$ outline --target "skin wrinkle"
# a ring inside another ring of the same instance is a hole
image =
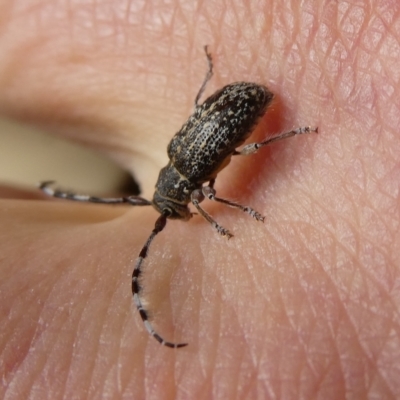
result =
[[[258,294],[268,302],[269,299],[270,301],[270,295],[266,292],[262,286],[261,287],[262,283],[259,278],[258,280],[254,274],[254,273],[253,269],[246,268],[249,274],[254,286],[254,288]],[[289,252],[286,248],[282,247],[281,242],[280,240],[276,239],[276,238],[270,231],[269,240],[269,241],[274,240],[275,248],[282,248],[286,255],[286,257],[289,256]],[[269,263],[268,259],[264,259],[266,258],[264,256],[263,258],[268,265],[270,267],[274,268],[275,266]]]
[[[336,355],[331,358],[338,361],[341,368],[341,383],[344,387],[346,383],[345,370],[346,370],[344,365],[342,361],[341,353],[339,348],[340,342],[337,340],[335,340],[335,336],[333,335],[332,335],[334,347],[335,351],[336,350],[335,354]],[[335,333],[338,334],[340,328],[338,323],[338,332]],[[343,390],[343,395],[345,392],[345,390]]]
[[[230,305],[228,304],[229,309],[228,310],[229,314],[234,316],[235,327],[237,327],[241,328],[241,335],[240,335],[245,341],[245,336],[243,330],[243,326],[240,322],[240,316],[237,314],[235,304]],[[219,292],[222,293],[221,298],[228,299],[232,296],[230,294],[229,296],[228,288],[227,290],[226,285],[222,285],[222,281],[220,276],[215,276],[217,277],[219,284]],[[220,328],[222,327],[220,326],[224,324],[223,316],[217,320],[222,322],[218,324]],[[220,330],[216,330],[219,332],[218,336],[218,340],[220,340],[222,333],[222,329],[218,329]],[[231,323],[233,319],[232,318],[228,321]]]
[[[340,321],[337,325],[337,330],[336,332],[332,332],[332,340],[335,351],[336,349],[335,356],[331,358],[335,358],[338,361],[341,368],[341,382],[343,386],[344,388],[346,384],[346,379],[345,375],[346,371],[341,355],[341,352],[339,348],[340,344],[339,339],[338,341],[339,336],[340,326]],[[345,392],[345,390],[343,390],[343,395]]]
[[[287,315],[289,320],[290,320],[290,317],[288,313],[285,314]],[[327,276],[331,281],[329,274],[327,274]],[[351,319],[350,315],[347,313],[348,314],[348,318]],[[334,283],[332,286],[335,287]],[[341,296],[338,296],[339,299]],[[294,331],[296,332],[295,328]],[[346,302],[342,303],[345,304],[345,303]],[[358,334],[357,336],[359,336]],[[361,345],[361,342],[360,343]]]
[[[300,283],[296,286],[301,289],[302,293],[301,297],[303,301],[306,301],[308,306],[307,309],[311,310],[313,315],[315,315],[315,311],[310,300],[308,295],[308,291],[304,288],[302,284],[301,285],[302,280],[300,277],[301,273],[297,272],[296,268],[293,268],[293,272],[294,272],[296,276],[296,280]],[[284,298],[285,298],[284,293],[281,293],[281,301],[285,310],[285,314],[291,326],[294,333],[298,332],[296,325],[291,317],[291,313],[289,312]],[[300,339],[299,342],[302,346],[304,351],[305,347],[304,344]],[[293,265],[297,265],[294,262]],[[304,246],[302,247],[306,247],[308,246]],[[312,333],[312,328],[311,331]]]
[[[264,377],[259,375],[256,371],[256,376],[254,378],[255,382],[256,382],[253,387],[255,388],[255,392],[258,393],[263,393],[258,390],[259,385],[264,385],[265,389],[264,393],[268,393],[269,397],[273,398],[273,392],[271,388],[271,383],[269,379],[261,379]],[[258,355],[265,354],[266,352],[265,348],[268,344],[265,342],[263,342],[260,349],[258,350],[257,348],[257,352],[250,348],[251,359],[255,368],[255,371],[262,370],[264,375],[265,373],[260,362],[261,357],[255,357],[256,353]]]
[[[328,215],[330,214],[328,206],[324,207],[322,203],[320,201],[316,204],[321,208],[319,209],[324,210],[325,214]],[[359,207],[356,206],[355,202],[353,202],[351,203],[355,206],[350,210],[352,210],[351,213],[354,217],[355,214],[357,217],[357,211]],[[338,212],[339,216],[342,215],[345,210],[344,210],[342,206],[339,214]],[[301,187],[297,190],[302,191]],[[355,230],[356,227],[352,225],[351,225]],[[335,186],[339,186],[343,187],[342,185],[337,185]],[[343,218],[344,222],[345,221],[347,220]],[[358,218],[358,221],[360,221],[360,218]],[[333,233],[335,232],[330,232]],[[350,192],[349,193],[350,195]]]
[[[234,305],[231,308],[232,313],[231,311],[229,314],[234,316],[236,324],[235,325],[243,329],[243,325],[240,321],[240,317],[237,313]],[[219,284],[219,291],[224,293],[222,297],[226,299],[230,298],[231,297],[227,292],[226,287],[223,285]],[[239,368],[242,364],[244,356],[243,351],[242,354],[241,358],[240,356],[240,361],[238,361],[237,366],[238,364],[237,371]],[[221,395],[219,391],[214,393],[217,397]],[[231,380],[236,381],[238,380],[232,377]],[[224,397],[228,396],[226,392],[225,391]],[[245,348],[245,346],[240,346],[240,348]],[[217,282],[220,282],[220,279],[217,279]],[[244,340],[246,340],[245,336],[244,335]],[[203,284],[202,287],[206,287]],[[230,387],[230,390],[232,390],[232,387]],[[218,342],[219,340],[219,335],[218,337]],[[222,319],[218,319],[221,320],[222,322]],[[221,331],[220,328],[219,331]]]
[[[174,328],[174,335],[178,332],[182,331],[184,323],[183,324],[184,319],[181,316],[183,312],[183,308],[186,303],[187,295],[183,299],[182,306],[175,309],[175,307],[172,307],[172,304],[176,304],[177,300],[173,296],[174,293],[179,290],[180,286],[178,285],[174,286],[173,282],[180,282],[181,278],[179,277],[180,273],[176,268],[175,265],[172,272],[171,281],[171,287],[170,294],[169,298],[171,306],[171,314],[174,327],[176,327],[175,322],[176,320],[178,324],[178,328]]]
[[[8,386],[12,385],[14,378],[12,374],[19,370],[20,366],[24,365],[29,354],[29,348],[31,347],[32,339],[28,339],[26,344],[23,345],[19,344],[18,349],[18,355],[17,360],[13,362],[12,367],[7,372],[9,373],[4,373],[3,376],[4,381],[6,382]],[[13,343],[15,346],[15,340],[9,340],[8,337],[5,341],[6,345],[3,348],[1,354],[10,353]],[[14,333],[19,331],[17,323],[15,323],[9,330]],[[21,346],[23,349],[23,355],[20,355],[21,351]],[[7,393],[7,391],[4,392]]]
[[[126,369],[123,369],[122,363],[118,362],[118,383],[119,393],[121,394],[121,398],[125,398],[128,392],[130,382],[134,382],[134,370],[128,371],[128,375],[126,375],[124,380],[121,376],[122,374],[126,373]],[[121,339],[119,348],[119,352],[116,358],[118,361],[125,356],[125,352],[121,351],[124,336],[124,332],[129,325],[128,316],[126,316],[123,326],[121,330]],[[143,388],[141,388],[140,392],[143,392]],[[124,348],[125,350],[125,345]]]
[[[238,394],[237,398],[255,398],[255,395],[252,395],[252,393],[256,393],[257,381],[257,376],[258,366],[253,364],[253,359],[248,351],[246,359],[243,355],[240,365],[244,365],[246,369],[246,376],[241,375],[239,370],[238,379],[238,386],[240,394]]]
[[[181,256],[178,256],[180,262],[170,262],[171,268],[164,274],[168,278],[163,277],[162,282],[163,285],[168,285],[168,289],[164,288],[164,294],[168,300],[168,313],[157,304],[161,304],[162,299],[159,299],[157,303],[153,303],[153,308],[160,309],[156,316],[154,314],[154,319],[162,318],[169,321],[167,325],[173,326],[170,329],[174,338],[175,332],[173,331],[180,332],[179,335],[183,335],[182,328],[182,322],[183,318],[178,316],[182,315],[182,310],[185,306],[187,299],[186,295],[183,299],[181,296],[182,305],[176,308],[171,306],[177,302],[175,299],[174,292],[179,289],[179,284],[174,289],[174,282],[180,282],[182,278],[179,277],[176,266],[183,264]],[[159,291],[160,289],[157,290],[157,286],[153,284],[152,286],[154,291]],[[144,293],[146,293],[146,285],[144,285]],[[153,268],[152,274],[157,273]],[[152,316],[152,314],[150,310],[150,320]],[[164,244],[164,255],[166,246]],[[177,256],[172,256],[172,260]],[[151,299],[148,303],[152,304]],[[171,249],[170,245],[167,249]],[[146,278],[145,274],[144,280]],[[165,255],[163,257],[164,260]]]
[[[49,360],[50,360],[54,357],[53,355],[56,351],[53,350],[57,349],[57,344],[60,342],[61,338],[57,337],[53,340],[53,342],[49,347],[47,343],[46,346],[46,350],[47,350],[45,359],[43,362],[43,366],[42,371],[44,371],[48,373],[48,368]],[[66,361],[67,361],[67,366],[65,367],[71,366],[71,364],[73,356],[71,353],[70,355]],[[60,327],[60,331],[64,330],[63,329],[68,323],[67,319],[64,319],[64,321]],[[64,388],[65,390],[65,385],[68,377],[67,375],[64,380]],[[64,393],[62,388],[61,388],[57,391],[60,393]],[[31,392],[35,392],[35,385],[34,385],[31,391]],[[50,323],[53,322],[54,318],[53,319]]]
[[[32,335],[30,341],[32,348],[39,347],[39,343],[43,341],[43,333],[37,335],[39,327],[36,327],[35,331]],[[38,320],[39,322],[42,318],[43,313],[46,306],[47,299],[52,295],[53,290],[51,290],[41,303],[42,305],[38,315]],[[22,368],[29,362],[30,355],[28,351],[25,355],[25,357],[20,360],[20,364]],[[20,374],[16,374],[13,378],[12,376],[8,384],[12,392],[13,381],[21,379]],[[37,283],[42,286],[43,282],[41,281]],[[59,281],[60,277],[58,277],[54,282]],[[50,356],[46,355],[45,358],[46,359]],[[35,377],[31,377],[32,382]],[[52,320],[58,317],[54,316]],[[53,345],[52,347],[54,347],[54,343]]]
[[[117,347],[119,349],[115,352],[114,350],[112,359],[108,363],[108,371],[106,374],[107,377],[104,381],[103,390],[99,390],[99,393],[107,393],[108,398],[112,396],[113,388],[113,379],[114,375],[118,383],[115,391],[116,391],[120,396],[123,392],[120,373],[122,368],[118,364],[118,360],[121,354],[121,341],[113,348]],[[118,335],[115,335],[117,337],[122,337],[123,332],[122,328],[126,323],[122,322],[118,331]],[[111,314],[110,313],[110,309],[115,305],[111,300],[107,309],[107,315]],[[102,338],[100,341],[101,343],[106,342],[106,338]],[[111,295],[113,299],[117,290]],[[111,337],[115,336],[110,334]]]
[[[317,372],[321,375],[315,374],[315,380],[314,387],[309,395],[309,398],[315,398],[317,397],[319,393],[323,393],[324,383],[327,379],[331,380],[329,376],[331,369],[329,368],[332,363],[331,361],[326,367],[322,368]],[[301,387],[301,377],[299,381],[300,385],[298,386]],[[314,396],[311,396],[311,392],[312,394]],[[322,369],[322,374],[321,372]]]
[[[392,333],[393,329],[388,328],[386,335],[386,337],[383,341],[382,339],[382,345],[375,355],[374,356],[374,360],[378,361],[381,357],[384,351],[385,351],[386,345],[390,340]],[[376,369],[378,370],[379,363],[376,363],[377,367]],[[386,382],[389,387],[390,387],[389,382]]]
[[[157,376],[161,376],[160,381],[164,382],[168,381],[167,390],[164,390],[163,394],[166,395],[166,392],[171,393],[172,398],[176,398],[176,394],[179,386],[177,376],[177,369],[179,365],[176,360],[176,354],[173,354],[172,359],[168,352],[164,353],[169,356],[168,359],[170,366],[175,365],[175,368],[165,368],[165,371],[158,366],[156,368],[156,372]],[[151,383],[149,385],[149,381],[151,382],[151,378],[145,377],[144,392],[146,393],[146,397],[152,398],[152,393],[155,389]],[[151,369],[152,364],[153,360],[157,363],[157,358],[152,357],[147,359],[146,362],[147,366]],[[155,354],[159,354],[159,349],[155,347]],[[166,374],[168,370],[172,371],[167,378]],[[175,382],[175,386],[172,385],[172,382]],[[171,274],[174,272],[172,270]],[[172,314],[172,312],[169,313]]]
[[[239,369],[238,376],[238,385],[239,393],[237,398],[254,398],[257,396],[251,394],[256,392],[257,373],[258,369],[257,366],[252,364],[252,357],[250,357],[250,354],[247,354],[248,361],[246,361],[244,356],[243,356],[239,365],[245,365],[246,369],[246,374],[245,378]]]
[[[105,334],[105,328],[108,328],[103,324],[101,324],[101,327],[99,331],[98,340],[94,341],[97,343],[97,347],[101,349],[101,343],[103,342],[102,337],[107,334]],[[114,296],[116,292],[115,290],[111,290],[109,301],[106,302],[107,306],[105,307],[103,312],[102,315],[106,315],[110,313],[110,308],[112,304],[111,300]],[[96,372],[96,368],[93,368],[92,377],[90,386],[96,388],[96,381],[95,376]],[[113,366],[111,361],[109,361],[110,368],[109,366],[108,371],[109,372],[105,375],[108,377],[110,373]],[[102,391],[100,387],[96,390],[95,390],[94,394],[98,393],[99,394],[104,393],[104,391]],[[107,378],[103,381],[101,387],[104,387],[107,383]],[[106,320],[106,318],[99,318],[100,321]],[[95,275],[98,276],[98,274]],[[99,363],[102,364],[104,363]]]
[[[348,2],[346,2],[339,5],[339,12],[342,5],[347,3],[348,7],[343,14],[338,17],[339,28],[339,32],[343,34],[341,40],[346,49],[350,52],[359,45],[360,36],[360,32],[365,31],[367,26],[369,25],[370,19],[365,17],[368,16],[372,17],[370,10],[366,10],[364,13],[363,7],[357,5],[353,5]],[[368,7],[369,5],[364,2],[364,6]]]
[[[280,296],[283,307],[285,310],[285,314],[287,318],[287,319],[290,323],[293,333],[297,334],[298,330],[295,324],[290,315],[291,314],[288,310],[284,298],[283,294]],[[303,353],[306,354],[305,348],[307,347],[305,343],[301,340],[299,340],[299,344],[301,345]],[[311,360],[308,359],[303,362],[305,362],[307,366],[309,366],[312,371],[316,371],[312,368],[312,364]],[[307,303],[311,306],[311,305],[308,300],[308,296],[307,295],[302,297]],[[301,284],[300,287],[303,291],[303,294],[306,294],[306,292],[302,286]],[[299,275],[297,273],[297,277],[300,282]],[[299,374],[301,374],[301,370],[300,368]],[[311,308],[312,310],[312,307],[308,307]]]
[[[361,211],[368,209],[368,208],[374,212],[374,214],[379,220],[385,228],[385,237],[389,231],[390,233],[390,227],[384,213],[379,213],[383,210],[376,210],[376,206],[370,201],[368,196],[362,196],[362,194],[365,194],[365,189],[363,192],[359,191],[361,196],[357,196],[363,198],[365,203],[362,208]],[[347,182],[343,182],[343,187],[345,187],[348,192],[348,197],[352,200],[354,189],[361,189],[357,185],[353,185],[353,189],[349,190],[351,183]],[[354,199],[354,210],[356,213],[359,209],[358,204],[358,199]],[[380,178],[375,180],[374,184],[380,183]],[[366,190],[373,193],[378,192],[374,189],[372,190]],[[371,235],[371,230],[369,230],[368,235]],[[382,232],[380,229],[379,236],[381,236]],[[364,187],[365,188],[367,187],[366,183]],[[371,225],[370,229],[374,228]],[[359,221],[363,219],[359,218]],[[368,175],[367,173],[363,175]]]
[[[201,282],[202,282],[200,290],[201,295],[200,295],[198,303],[198,310],[202,309],[201,304],[205,302],[206,304],[208,303],[206,300],[208,296],[205,294],[205,290],[208,290],[208,286],[205,281],[205,272],[201,271]],[[201,327],[209,325],[207,323],[203,324],[201,320],[202,316],[200,312],[196,321],[197,323],[197,329],[203,334]],[[221,290],[220,285],[220,279],[218,279],[217,273],[212,270],[208,273],[213,275],[216,279],[215,280],[218,284],[218,289]],[[218,320],[218,325],[215,329],[217,336],[217,341],[220,334],[221,323],[219,318]],[[206,371],[205,365],[203,360],[203,363],[199,362],[202,366],[202,372],[204,376],[208,375]],[[221,309],[216,305],[216,314]],[[212,357],[214,359],[209,361],[209,364],[212,364],[216,357]],[[208,331],[207,327],[204,331]],[[206,259],[208,258],[204,257]]]
[[[327,377],[327,373],[328,369],[326,368],[321,375],[319,379],[318,377],[316,384],[315,382],[315,387],[311,394],[310,392],[309,394],[309,398],[317,398],[318,394],[321,393],[321,392],[323,388],[323,383],[326,377]],[[300,388],[301,386],[301,379],[300,381]]]
[[[313,207],[315,211],[315,206],[319,207],[319,209],[323,211],[325,215],[329,216],[331,211],[327,205],[325,208],[324,204],[319,201],[317,201],[313,199]],[[330,229],[325,225],[323,225],[324,230],[325,230],[333,237],[337,237],[338,235],[334,226]],[[344,246],[346,245],[344,243],[342,249],[352,257],[355,257],[358,250],[358,246],[354,249],[354,253],[351,253],[351,249]],[[345,223],[351,227],[353,232],[356,232],[357,227],[353,225],[344,218],[342,218]],[[298,192],[303,192],[303,188],[297,188]],[[326,235],[326,232],[322,230],[318,230],[324,235]],[[306,196],[308,195],[307,192],[304,192],[303,195]],[[358,207],[354,207],[354,211],[356,211]],[[299,212],[298,215],[302,215],[304,214]],[[335,221],[335,226],[337,226],[337,224]],[[341,243],[340,240],[339,243]],[[339,219],[340,221],[340,216]]]
[[[83,318],[83,314],[87,312],[88,307],[86,305],[94,302],[93,301],[92,298],[96,298],[97,296],[96,292],[98,292],[98,288],[95,283],[91,288],[86,297],[86,301],[84,307],[82,307],[82,312],[78,320],[77,328],[78,332],[82,323],[82,321],[87,321],[88,319]],[[101,328],[98,332],[98,338],[90,341],[92,344],[96,344],[99,349],[100,339],[103,334],[104,325],[101,323]],[[109,300],[107,303],[108,305],[102,314],[104,316],[98,319],[99,322],[105,320],[104,315],[106,315],[111,302]],[[74,342],[72,347],[74,353],[79,350],[79,343]],[[98,272],[94,271],[93,276],[97,281],[99,276],[100,276]],[[112,297],[115,292],[115,290],[111,289],[107,289]],[[88,386],[85,390],[86,393],[89,393],[90,382],[89,381]],[[95,368],[91,368],[92,374],[95,373]],[[70,377],[68,376],[66,382],[66,386]],[[94,360],[92,365],[95,365],[96,360]]]
[[[254,265],[251,261],[247,261],[250,255],[246,251],[246,255],[242,253],[238,255],[239,260],[236,264],[244,266],[244,272],[247,272],[246,276],[247,275],[252,284],[252,288],[254,288],[256,293],[261,296],[266,300],[268,300],[268,297],[266,291],[261,289],[260,285],[257,285],[257,281],[256,277],[254,273]],[[239,288],[243,286],[242,285],[243,277],[240,281],[236,280]],[[236,308],[241,308],[240,304],[236,304]],[[239,317],[240,319],[240,312],[238,312]],[[244,337],[245,339],[245,332],[243,332]],[[263,253],[260,253],[261,258]],[[247,289],[244,293],[245,293],[246,295]],[[245,299],[247,297],[245,294]],[[223,287],[226,285],[222,286]]]
[[[376,376],[380,378],[380,381],[384,381],[383,382],[385,385],[387,392],[391,393],[391,389],[390,386],[388,382],[385,378],[385,376],[381,373],[379,367],[378,369],[378,366],[372,370],[372,374],[373,373],[375,372],[374,376]],[[371,378],[371,382],[372,384],[372,380]]]
[[[204,293],[205,288],[209,289],[206,281],[205,274],[207,273],[217,279],[213,279],[219,286],[220,280],[217,275],[217,272],[213,269],[209,268],[207,269],[200,269],[199,272],[202,276],[198,280],[202,282],[200,286],[200,291],[199,304],[198,309],[201,310],[201,303],[205,301],[206,297]],[[213,355],[211,360],[206,361],[205,357],[199,356],[199,363],[201,371],[204,377],[212,376],[212,373],[207,373],[207,365],[213,365],[216,359],[216,355]],[[197,328],[200,333],[200,337],[204,336],[203,335],[202,327],[203,325],[201,319],[202,315],[199,314],[197,320]],[[203,255],[203,259],[207,259],[210,261],[210,265],[212,265],[210,260],[209,249],[206,249],[206,252],[205,252],[201,243],[200,244],[201,248],[201,252]],[[221,326],[220,319],[218,319],[218,324],[214,330],[214,331],[219,333],[221,329],[220,328]],[[220,315],[220,309],[217,302],[215,305],[215,313]],[[219,287],[214,290],[219,291],[222,289]],[[205,330],[207,331],[207,327]]]
[[[129,374],[129,376],[127,376],[126,383],[127,381],[126,387],[128,391],[129,386],[130,386],[134,387],[137,392],[142,396],[145,391],[145,380],[137,377],[137,371],[134,367],[133,369],[127,369]],[[144,360],[144,356],[143,355],[145,351],[145,348],[138,348],[138,346],[136,346],[135,351],[135,355],[140,358],[140,360]],[[139,366],[143,369],[142,365]],[[145,362],[143,361],[142,362],[141,364]]]
[[[90,302],[91,295],[96,288],[92,287],[85,297],[85,301],[84,305],[81,309],[80,315],[77,321],[77,331],[79,332],[81,328],[82,321],[84,321],[83,316],[87,309],[86,305]],[[71,360],[78,358],[79,360],[79,347],[81,346],[79,342],[83,340],[77,340],[75,339],[71,346],[72,348]],[[71,373],[69,372],[65,379],[64,390],[64,394],[68,394],[68,390],[66,389],[71,380]],[[83,393],[89,393],[90,384],[88,383],[87,387],[83,389]],[[94,373],[94,368],[90,367],[91,375]],[[98,343],[98,339],[92,341],[93,344]],[[94,365],[95,361],[92,361],[92,365]],[[77,334],[77,338],[81,337]],[[87,375],[86,370],[84,375]],[[89,367],[84,368],[87,370]],[[72,367],[70,371],[73,371]]]
[[[377,364],[383,371],[388,377],[388,378],[387,382],[389,386],[390,384],[388,380],[391,378],[389,376],[391,375],[393,377],[397,377],[396,371],[398,371],[398,368],[395,364],[394,366],[392,361],[389,361],[388,365],[386,366],[387,368],[386,372],[384,368],[383,359],[381,362],[378,358],[377,363]],[[390,352],[394,350],[396,353],[397,355],[398,353],[398,351],[392,347],[387,349]],[[385,360],[386,362],[386,358],[385,356]]]
[[[374,365],[373,361],[375,357],[371,355],[370,355],[365,346],[361,340],[356,341],[362,350],[364,355],[369,361],[370,365]],[[359,333],[355,323],[351,315],[350,315],[345,307],[343,307],[343,309],[347,318],[347,320],[352,328],[356,336],[359,337]],[[387,384],[387,383],[383,378],[377,365],[372,371],[378,376]],[[389,388],[387,385],[387,389],[389,390]]]
[[[339,359],[342,368],[343,378],[345,385],[346,393],[350,392],[353,390],[351,381],[349,383],[349,378],[346,366],[343,362],[344,361],[341,356]],[[344,317],[347,317],[347,321],[351,322],[350,323],[350,328],[352,329],[352,333],[354,333],[350,336],[353,336],[356,331],[354,324],[352,324],[352,320],[350,319],[348,315],[344,309],[345,313]],[[361,347],[361,342],[360,344],[357,340],[355,343],[360,347]],[[341,342],[337,342],[339,348],[340,343]],[[364,388],[363,393],[367,392]],[[362,380],[365,381],[365,379]]]
[[[46,369],[46,365],[56,344],[58,340],[57,337],[54,337],[49,340],[49,336],[44,336],[44,334],[37,335],[39,327],[37,327],[34,334],[32,336],[32,348],[36,348],[43,347],[45,341],[46,343],[46,347],[50,350],[44,354],[41,359],[40,362],[41,365],[36,375],[30,375],[30,379],[32,382],[36,380],[41,372]],[[50,324],[55,320],[60,317],[56,314],[49,323]],[[40,315],[42,315],[44,307],[42,307],[38,320],[39,322],[41,319]],[[30,363],[28,357],[24,361],[24,363]],[[29,393],[35,390],[34,384]],[[20,381],[20,376],[17,375],[16,377]],[[51,295],[52,291],[50,291],[49,296]],[[60,328],[62,330],[62,324]],[[42,303],[45,304],[45,302]]]
[[[352,303],[356,304],[356,305],[360,304],[360,309],[364,310],[370,314],[373,315],[381,317],[380,319],[384,319],[388,321],[389,317],[386,312],[378,312],[378,311],[373,308],[375,307],[368,308],[366,307],[365,302],[361,301],[357,298],[358,299],[352,299]],[[362,278],[363,284],[364,287],[368,288],[369,284],[368,280],[369,276]],[[369,298],[372,298],[375,297],[370,295]],[[370,293],[368,290],[368,294]],[[392,314],[392,312],[389,313]]]
[[[121,367],[118,363],[118,359],[121,354],[119,350],[118,353],[114,353],[114,360],[109,362],[109,365],[106,379],[104,381],[103,390],[98,389],[98,393],[105,393],[110,398],[114,397],[114,392],[121,396],[122,396],[124,390],[122,386],[120,372],[121,374]],[[118,384],[114,390],[113,384],[116,379]]]
[[[247,322],[243,322],[243,317],[242,319],[239,311],[238,313],[238,306],[239,305],[234,302],[232,305],[232,311],[235,316],[235,320],[237,324],[241,330],[241,337],[243,337],[243,341],[247,342],[246,335],[246,330]],[[223,285],[221,281],[220,287],[223,293],[223,297],[228,299],[232,297],[232,295],[227,294],[226,285]],[[253,274],[249,273],[251,279],[253,279],[252,280],[254,284],[254,278]],[[236,264],[241,265],[245,265],[245,263],[243,262],[239,262]],[[250,268],[247,267],[246,270],[250,273]],[[264,296],[265,298],[265,294],[261,294]]]
[[[363,268],[363,273],[367,273],[367,276],[371,278],[379,287],[380,289],[383,293],[387,293],[387,291],[380,281],[376,279],[373,275],[370,274],[369,270]],[[356,260],[356,254],[354,254],[350,253],[348,249],[339,242],[338,241],[337,246],[345,253],[347,253],[350,258]],[[333,284],[336,283],[333,281],[332,280],[333,286],[338,286]],[[328,272],[324,270],[328,275],[329,276]],[[395,308],[395,304],[393,303],[394,308]],[[362,268],[362,266],[359,267]],[[356,273],[356,271],[353,272]]]
[[[45,357],[43,361],[43,366],[42,370],[46,372],[46,365],[48,365],[49,361],[53,356],[54,350],[57,346],[57,342],[61,339],[58,337],[54,337],[49,347],[48,342],[48,338],[45,338],[41,335],[39,338],[35,339],[36,333],[33,337],[32,342],[42,342],[47,341],[46,347],[47,351]],[[56,290],[56,285],[54,284],[46,299],[43,303],[45,304],[47,299],[51,298]],[[62,332],[63,328],[68,322],[68,318],[64,318],[61,325],[58,331]],[[60,315],[56,315],[51,318],[48,324],[53,326],[54,321],[60,317]],[[66,271],[64,269],[55,283],[60,282],[64,277]],[[38,321],[47,319],[42,317],[44,311],[44,307],[42,307]],[[69,365],[72,359],[72,354],[69,358]],[[37,345],[32,346],[37,348]]]
[[[301,352],[302,357],[299,358],[303,361],[300,362],[303,366],[299,368],[297,376],[295,380],[300,381],[300,376],[304,368],[307,367],[313,372],[313,378],[316,379],[317,377],[317,372],[313,366],[314,363],[311,357],[307,357],[307,350],[309,346],[309,342],[306,343],[300,336],[297,343],[300,345],[301,350],[298,348]],[[298,326],[290,316],[291,312],[288,311],[288,308],[284,300],[284,296],[282,294],[281,299],[286,316],[293,333],[297,336],[299,336],[299,331]],[[302,298],[303,301],[300,303],[306,302],[311,305],[306,294],[306,292],[300,284],[300,287],[303,291],[304,296]],[[313,332],[316,328],[315,327],[317,321],[314,321],[310,326],[310,332],[309,337],[313,336]],[[303,308],[302,304],[299,304],[299,308]],[[307,307],[310,308],[313,312],[313,307]]]

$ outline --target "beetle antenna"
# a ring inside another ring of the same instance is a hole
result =
[[[150,335],[154,337],[160,344],[172,348],[179,348],[183,347],[187,345],[187,343],[174,343],[165,341],[154,329],[151,324],[149,320],[148,312],[144,307],[142,303],[139,295],[141,288],[139,284],[139,278],[141,274],[143,261],[147,256],[149,248],[153,240],[157,234],[163,230],[166,224],[167,220],[167,214],[163,213],[163,214],[159,216],[155,223],[154,229],[141,250],[138,258],[135,265],[132,276],[132,289],[133,299],[142,319],[145,326]]]

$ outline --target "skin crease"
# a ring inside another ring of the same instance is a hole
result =
[[[71,2],[17,0],[0,2],[0,113],[102,151],[136,174],[146,197],[151,196],[159,169],[166,164],[166,145],[187,118],[207,67],[202,46],[208,43],[215,62],[215,75],[206,91],[207,96],[226,83],[243,80],[265,83],[276,95],[276,101],[251,138],[261,140],[267,135],[305,125],[319,125],[320,134],[293,138],[274,145],[251,157],[238,157],[217,177],[217,195],[250,205],[266,217],[264,225],[237,211],[207,201],[202,205],[235,236],[229,241],[219,236],[198,216],[188,222],[170,221],[154,242],[145,265],[145,296],[158,332],[168,340],[189,342],[189,347],[175,351],[160,346],[145,330],[131,299],[130,278],[134,261],[158,217],[152,208],[112,207],[53,201],[3,199],[0,203],[0,341],[1,399],[20,399],[243,398],[324,399],[397,398],[400,394],[399,261],[400,255],[399,210],[400,148],[398,137],[400,111],[398,64],[400,53],[399,2],[264,1],[256,2],[194,2],[120,1]]]

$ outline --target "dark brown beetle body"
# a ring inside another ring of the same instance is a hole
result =
[[[264,86],[246,82],[238,82],[226,86],[207,98],[202,105],[198,106],[181,129],[173,138],[168,146],[169,164],[160,171],[153,200],[153,205],[161,214],[164,208],[172,209],[172,215],[168,218],[185,219],[190,218],[190,210],[181,206],[191,203],[191,193],[196,189],[200,189],[204,183],[215,179],[220,170],[227,166],[236,150],[251,134],[256,124],[266,111],[273,98],[273,94]]]
[[[205,46],[209,69],[207,75],[195,99],[195,109],[193,113],[168,145],[169,164],[160,171],[152,201],[136,196],[117,198],[101,198],[70,193],[50,188],[51,181],[41,182],[40,187],[47,195],[78,201],[112,204],[127,203],[137,206],[152,205],[161,214],[156,221],[154,229],[143,247],[136,262],[132,277],[132,287],[133,299],[148,332],[162,345],[174,348],[185,347],[186,343],[174,343],[165,341],[154,329],[149,320],[148,313],[141,302],[139,278],[141,274],[143,261],[147,256],[150,245],[156,235],[165,227],[167,219],[177,219],[188,220],[193,216],[187,205],[191,202],[200,214],[222,235],[230,238],[232,234],[216,222],[199,204],[206,198],[242,210],[261,222],[265,218],[250,207],[217,197],[214,185],[218,173],[228,165],[233,155],[248,155],[269,144],[301,133],[317,132],[318,128],[304,127],[290,131],[260,142],[246,145],[239,151],[237,149],[251,134],[258,121],[265,113],[273,98],[273,94],[264,86],[253,83],[243,82],[232,83],[219,90],[209,97],[200,106],[198,102],[212,74],[212,59]]]
[[[246,82],[238,82],[226,86],[205,100],[203,104],[197,107],[192,115],[170,142],[167,151],[172,165],[190,181],[201,184],[215,178],[218,172],[222,169],[235,151],[251,134],[256,124],[266,111],[273,98],[273,94],[264,86]]]

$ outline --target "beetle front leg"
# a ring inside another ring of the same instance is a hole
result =
[[[216,192],[213,188],[213,186],[215,182],[215,180],[209,182],[213,185],[207,186],[202,187],[202,191],[203,195],[209,199],[209,200],[219,202],[227,205],[231,207],[237,208],[247,213],[258,221],[264,222],[264,217],[259,213],[255,210],[248,206],[246,206],[233,202],[229,200],[223,199],[215,196]]]
[[[201,209],[200,203],[205,199],[202,189],[197,189],[192,192],[191,197],[191,201],[198,211],[222,236],[227,236],[228,239],[232,237],[233,236],[228,230],[224,228],[220,225],[202,208]]]

